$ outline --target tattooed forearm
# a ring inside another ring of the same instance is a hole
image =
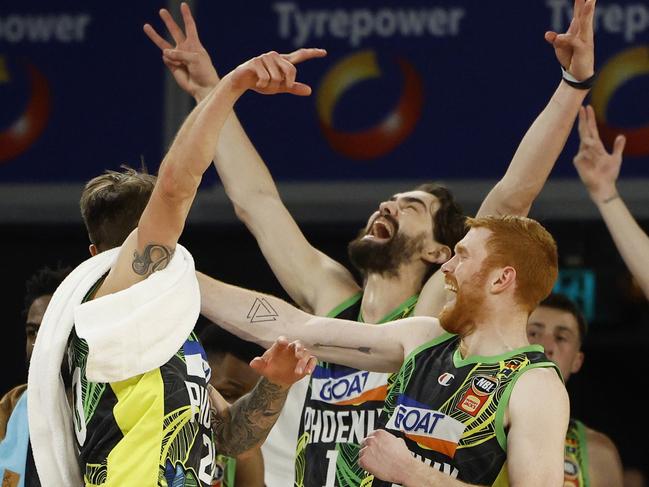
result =
[[[213,406],[211,411],[212,425],[219,452],[229,456],[236,456],[252,448],[264,440],[275,423],[285,402],[288,390],[269,382],[266,378],[262,378],[251,392],[241,398],[233,404],[225,415],[218,413]]]
[[[132,266],[133,271],[138,275],[147,276],[156,271],[164,269],[168,264],[173,256],[174,250],[166,246],[155,244],[147,245],[141,255],[136,250],[134,254]]]
[[[371,354],[371,347],[354,347],[337,345],[327,344],[315,343],[313,346],[313,350],[317,349],[318,347],[323,348],[334,348],[351,350],[360,352],[366,354]]]
[[[247,319],[252,323],[256,323],[272,321],[276,321],[279,315],[269,302],[264,298],[255,298],[255,300],[247,315]]]

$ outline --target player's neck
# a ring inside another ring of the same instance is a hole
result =
[[[521,347],[529,345],[526,330],[528,315],[525,311],[515,311],[511,310],[507,313],[487,313],[477,322],[473,333],[461,340],[460,350],[464,359],[470,356],[490,356],[499,355]]]
[[[361,307],[363,318],[366,323],[377,323],[383,320],[386,315],[394,310],[406,301],[410,297],[417,294],[421,291],[421,283],[422,277],[417,273],[402,268],[397,276],[386,276],[375,274],[369,274],[365,282]]]

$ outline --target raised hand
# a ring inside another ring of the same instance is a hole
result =
[[[287,55],[281,55],[274,51],[258,56],[237,67],[227,76],[235,89],[245,90],[250,89],[262,94],[288,93],[300,96],[309,96],[312,90],[308,85],[295,81],[297,72],[294,64],[309,59],[326,55],[326,51],[319,49],[302,49]]]
[[[284,337],[279,337],[271,347],[260,357],[256,357],[250,362],[250,366],[269,381],[281,387],[287,388],[313,371],[316,364],[316,359],[300,342],[293,342],[289,343]]]
[[[593,22],[596,0],[575,0],[573,18],[567,31],[561,34],[551,31],[545,32],[545,38],[547,42],[553,45],[559,63],[579,81],[583,81],[594,75],[594,39]]]
[[[173,75],[179,86],[185,91],[198,100],[203,99],[218,82],[219,78],[208,53],[203,46],[198,36],[196,25],[188,5],[184,1],[180,7],[184,25],[184,33],[166,9],[161,9],[159,13],[168,31],[175,43],[175,47],[158,34],[150,24],[144,24],[144,32],[163,53],[162,60]]]
[[[573,160],[580,177],[593,199],[597,202],[602,202],[617,195],[616,183],[620,170],[622,159],[622,155],[627,139],[622,135],[618,135],[614,142],[613,152],[609,154],[606,150],[599,135],[593,108],[589,106],[580,108],[578,128],[580,139],[579,151]]]

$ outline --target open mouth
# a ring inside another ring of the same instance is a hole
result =
[[[446,282],[445,289],[454,293],[457,293],[458,291],[457,287],[454,285]]]
[[[392,238],[394,234],[394,225],[389,221],[383,217],[377,217],[372,224],[366,236],[372,238],[379,240],[388,240]]]
[[[445,282],[445,290],[449,291],[453,293],[457,294],[458,290],[458,286],[457,282],[453,279],[448,278],[450,277],[446,277]]]

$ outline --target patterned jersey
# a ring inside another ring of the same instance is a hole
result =
[[[400,370],[394,377],[378,426],[403,439],[413,455],[428,465],[462,481],[473,484],[496,486],[507,486],[506,451],[506,434],[503,425],[504,415],[514,384],[524,371],[539,367],[557,367],[544,356],[542,346],[531,345],[497,356],[488,357],[474,356],[463,359],[459,352],[460,337],[447,333],[413,351],[405,360]],[[393,485],[367,474],[361,486],[383,487]]]
[[[86,486],[116,486],[205,487],[211,485],[215,474],[215,448],[210,425],[210,412],[207,385],[211,373],[205,352],[193,332],[175,355],[161,367],[120,382],[110,383],[92,383],[85,377],[89,345],[73,331],[68,349],[68,357],[73,380],[73,417],[79,453],[79,462]],[[101,280],[89,292],[84,301],[94,294]]]
[[[358,487],[365,471],[357,465],[360,444],[367,434],[375,429],[387,393],[389,374],[364,371],[320,361],[311,376],[301,420],[296,454],[296,487]],[[360,311],[362,294],[358,294],[336,308],[328,316],[363,322]],[[419,296],[413,296],[382,319],[380,323],[411,316]]]
[[[587,443],[584,424],[572,418],[570,420],[565,442],[564,465],[564,487],[588,487],[590,483],[588,472],[588,456]]]

